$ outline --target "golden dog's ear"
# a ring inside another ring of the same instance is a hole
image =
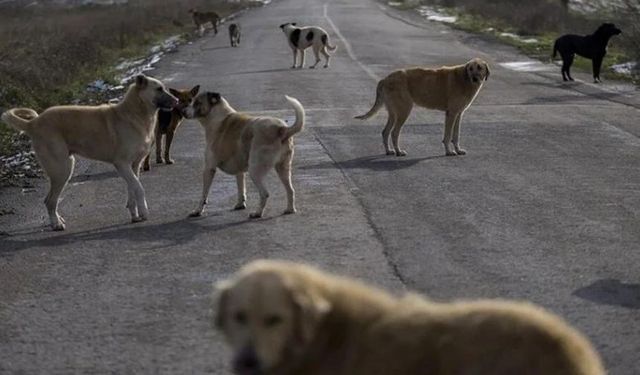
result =
[[[213,322],[214,326],[218,329],[223,329],[227,307],[229,297],[229,293],[232,285],[230,281],[225,281],[216,282],[214,289],[214,293],[212,310],[214,311],[213,316]]]
[[[190,91],[190,93],[194,98],[197,95],[200,89],[200,85],[198,85],[194,86]]]
[[[143,88],[145,88],[148,83],[148,80],[146,76],[142,74],[138,75],[137,75],[135,79],[135,83],[138,87]]]
[[[331,303],[324,298],[311,291],[295,291],[292,293],[295,316],[295,337],[304,344],[311,341],[315,335],[317,328],[324,318],[331,311]]]

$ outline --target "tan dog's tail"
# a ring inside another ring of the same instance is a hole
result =
[[[35,110],[27,108],[15,108],[2,113],[1,120],[15,129],[15,130],[23,132],[28,132],[30,123],[34,119],[38,117],[38,114]]]
[[[383,85],[381,80],[377,86],[375,102],[373,106],[366,114],[354,117],[357,119],[365,120],[368,119],[373,116],[379,111],[383,104],[383,93],[382,89]]]
[[[302,130],[304,126],[305,120],[305,112],[304,108],[300,102],[296,99],[285,95],[288,102],[294,107],[296,115],[295,123],[291,127],[287,127],[283,135],[283,141],[284,141],[291,137]]]

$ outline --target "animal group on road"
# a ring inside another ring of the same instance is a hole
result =
[[[225,334],[234,351],[233,370],[240,374],[545,374],[589,375],[604,374],[598,355],[583,336],[556,317],[532,305],[492,301],[439,304],[414,296],[399,299],[354,281],[339,278],[308,267],[289,263],[257,262],[242,269],[232,280],[220,285],[215,323]],[[252,116],[235,110],[221,94],[195,86],[190,89],[167,88],[160,80],[139,74],[119,103],[99,106],[56,106],[39,113],[27,108],[15,108],[2,113],[2,121],[30,136],[37,159],[51,182],[45,203],[53,230],[65,230],[65,222],[58,212],[59,197],[74,171],[74,155],[112,164],[127,184],[127,205],[133,223],[148,220],[148,209],[145,192],[139,178],[141,166],[148,171],[151,145],[156,141],[156,163],[174,164],[170,151],[175,134],[184,119],[196,119],[206,131],[201,198],[189,216],[202,216],[215,173],[219,170],[236,177],[238,194],[234,210],[246,209],[246,173],[258,189],[260,202],[249,218],[263,217],[269,194],[264,182],[267,172],[275,170],[287,193],[286,215],[296,213],[295,194],[291,179],[295,135],[305,127],[305,109],[297,99],[285,96],[295,112],[295,123],[290,126],[276,117]],[[460,124],[465,113],[491,75],[489,64],[478,57],[463,64],[436,68],[419,67],[396,70],[378,82],[373,107],[358,119],[372,118],[384,105],[389,115],[381,135],[386,155],[404,156],[408,154],[400,145],[399,135],[414,106],[445,112],[443,145],[447,156],[466,155],[460,144]],[[563,56],[562,79],[573,80],[569,71],[575,54],[592,59],[594,81],[600,81],[600,71],[608,40],[621,32],[612,24],[604,24],[591,36],[564,35],[555,42],[554,53]],[[325,30],[316,26],[299,27],[290,22],[279,25],[293,53],[293,68],[304,68],[306,49],[311,48],[316,58],[313,69],[325,58],[324,68],[330,67],[331,53],[337,51]],[[199,32],[209,22],[217,35],[220,18],[217,13],[189,10]],[[228,29],[231,48],[241,46],[241,26],[233,22]]]

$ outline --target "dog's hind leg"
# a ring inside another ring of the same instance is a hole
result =
[[[600,73],[603,57],[597,56],[599,57],[594,57],[592,61],[592,65],[593,73],[594,83],[600,83],[601,81],[600,77]]]
[[[448,156],[453,156],[457,155],[457,152],[451,149],[451,145],[453,132],[455,124],[457,120],[458,114],[447,111],[445,117],[445,122],[444,137],[443,142],[445,149],[445,154]]]
[[[289,150],[284,158],[284,160],[277,164],[276,164],[275,168],[278,175],[285,188],[287,195],[287,208],[284,212],[284,214],[292,214],[296,212],[295,203],[295,191],[292,185],[291,178],[291,163],[293,155],[293,150]]]
[[[246,208],[246,192],[245,175],[244,171],[236,175],[237,189],[237,203],[234,208],[234,210],[242,210]]]
[[[290,67],[293,69],[295,69],[297,65],[297,60],[298,52],[297,48],[293,47],[292,46],[293,56],[293,65]]]
[[[321,61],[320,56],[320,47],[319,47],[315,45],[313,47],[313,52],[316,59],[316,63],[311,66],[310,65],[310,69],[314,69]]]
[[[385,149],[386,155],[395,155],[395,153],[389,146],[389,137],[395,121],[395,116],[392,112],[388,110],[388,117],[386,125],[382,132],[382,136],[383,144]]]
[[[260,197],[260,204],[258,209],[254,212],[248,216],[252,219],[257,218],[261,218],[263,215],[269,195],[269,193],[264,183],[264,179],[267,173],[268,169],[263,165],[259,165],[249,169],[249,173],[252,180],[254,184],[258,190]]]
[[[161,164],[165,161],[162,159],[162,135],[160,131],[156,131],[155,141],[156,157],[156,162],[157,164]]]
[[[211,150],[207,149],[205,156],[205,166],[203,172],[203,187],[201,199],[199,203],[197,208],[188,216],[193,217],[198,217],[203,214],[205,205],[207,204],[209,191],[214,177],[216,172],[216,164],[215,158]]]
[[[325,58],[326,62],[325,63],[324,68],[328,68],[330,64],[331,55],[328,53],[326,45],[321,48],[321,52]]]
[[[464,113],[461,113],[457,115],[457,116],[454,124],[452,142],[455,152],[459,155],[465,155],[467,151],[459,147],[460,132],[460,125],[463,114]]]
[[[300,63],[299,68],[302,69],[304,67],[305,63],[306,53],[306,49],[301,49],[300,52],[301,57],[300,58]]]
[[[573,81],[575,80],[571,77],[570,70],[574,60],[574,56],[573,54],[565,55],[562,55],[563,62],[562,69],[563,80],[566,81]]]
[[[396,107],[398,110],[396,114],[395,113],[394,124],[391,133],[391,138],[395,152],[396,156],[406,156],[407,152],[401,149],[399,143],[399,137],[401,129],[411,112],[413,106],[409,100],[403,99],[401,104],[397,105]]]
[[[46,153],[38,153],[38,147],[34,143],[34,148],[36,151],[36,155],[46,155],[46,157],[38,157],[38,161],[48,176],[50,181],[50,188],[47,196],[44,202],[48,212],[51,226],[54,231],[61,231],[65,229],[65,224],[63,218],[59,216],[58,212],[59,198],[73,172],[75,159],[72,156],[68,155],[68,151],[60,150],[57,152],[50,150]]]
[[[146,201],[144,189],[138,177],[133,165],[126,163],[114,163],[115,166],[120,176],[126,181],[129,194],[127,205],[131,215],[131,219],[133,223],[147,220],[148,216],[148,206]],[[136,168],[139,170],[139,161]]]

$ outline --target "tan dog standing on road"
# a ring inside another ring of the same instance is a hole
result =
[[[182,123],[184,118],[182,114],[182,109],[190,105],[197,94],[200,86],[198,85],[190,89],[177,89],[169,88],[169,92],[179,100],[178,105],[170,111],[161,110],[157,112],[157,123],[155,129],[156,163],[160,164],[164,162],[169,165],[175,163],[171,156],[171,146],[175,133]],[[143,169],[146,171],[150,170],[150,154],[145,157]],[[162,155],[163,148],[161,143],[164,134],[164,159]]]
[[[217,27],[220,21],[220,16],[215,12],[200,12],[193,8],[188,11],[192,16],[193,21],[198,31],[202,32],[203,28],[207,23],[211,23],[214,30],[214,35],[218,33]]]
[[[128,183],[128,198],[127,205],[133,222],[147,220],[148,209],[144,190],[139,180],[139,171],[142,161],[148,154],[152,143],[156,112],[161,108],[172,109],[177,103],[177,99],[168,92],[160,81],[140,74],[129,88],[123,100],[117,104],[96,106],[60,106],[49,108],[39,115],[31,109],[12,109],[2,114],[2,120],[17,130],[25,132],[31,138],[36,157],[49,178],[51,187],[45,201],[52,228],[56,230],[65,230],[64,221],[57,211],[60,195],[74,171],[74,154],[88,158],[113,164],[122,178]]]
[[[415,295],[398,298],[350,279],[329,275],[311,267],[288,262],[256,261],[242,268],[232,279],[218,284],[215,324],[225,335],[234,353],[233,368],[236,374],[289,375],[479,375],[605,375],[598,355],[586,338],[559,318],[529,303],[488,300],[436,303]]]
[[[295,193],[291,181],[291,166],[294,150],[293,136],[302,130],[305,122],[305,110],[297,99],[285,96],[289,103],[294,107],[296,115],[295,123],[289,128],[282,120],[271,117],[254,117],[235,111],[219,93],[206,92],[197,96],[192,105],[182,111],[186,118],[196,118],[204,128],[206,137],[205,166],[203,173],[203,189],[201,201],[191,216],[202,216],[210,188],[217,169],[236,176],[238,192],[238,199],[235,209],[246,209],[245,173],[248,172],[260,195],[260,206],[256,211],[250,214],[250,218],[262,218],[269,194],[264,184],[264,178],[271,169],[275,169],[286,190],[288,203],[285,214],[295,213]]]
[[[384,147],[387,155],[406,156],[406,152],[399,147],[399,135],[402,127],[409,116],[414,104],[429,109],[440,110],[446,112],[444,135],[443,141],[446,155],[465,155],[466,151],[460,147],[460,123],[464,113],[474,100],[490,74],[489,65],[483,60],[476,58],[462,65],[434,69],[426,68],[415,68],[399,70],[392,73],[378,83],[375,103],[369,112],[355,118],[365,120],[376,114],[384,104],[388,112],[388,118],[387,123],[382,133]],[[390,134],[393,144],[393,151],[389,146],[389,138]]]

